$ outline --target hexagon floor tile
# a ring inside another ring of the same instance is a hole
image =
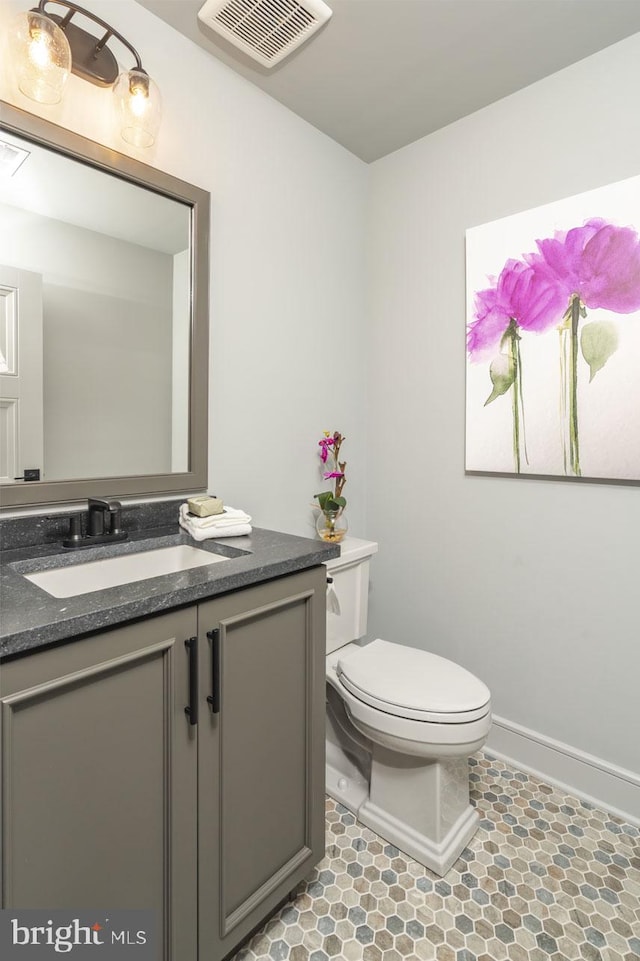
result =
[[[327,798],[327,854],[306,882],[300,885],[297,899],[280,910],[234,957],[233,961],[404,961],[571,961],[640,961],[640,830],[528,775],[510,769],[484,753],[470,759],[471,796],[481,815],[479,831],[443,880],[361,825],[343,806]]]

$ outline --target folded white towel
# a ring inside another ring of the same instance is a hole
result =
[[[188,504],[183,504],[180,509],[179,523],[195,540],[202,541],[211,538],[221,538],[247,535],[252,533],[251,517],[242,511],[231,508],[225,508],[225,513],[202,518],[189,514]]]
[[[180,524],[194,540],[199,541],[215,538],[228,538],[238,536],[244,536],[252,533],[252,528],[250,524],[243,524],[225,528],[211,528],[207,530],[199,530],[181,519]]]
[[[202,530],[207,529],[212,527],[217,528],[236,526],[240,524],[250,524],[252,519],[250,515],[243,511],[229,507],[225,507],[222,513],[205,517],[200,517],[190,514],[188,508],[188,504],[182,504],[180,510],[181,519],[182,518],[196,529]]]

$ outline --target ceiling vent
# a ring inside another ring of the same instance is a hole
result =
[[[265,66],[272,67],[284,59],[303,43],[331,17],[332,11],[322,0],[241,0],[207,0],[198,13],[199,20],[212,30],[225,38],[254,59]]]

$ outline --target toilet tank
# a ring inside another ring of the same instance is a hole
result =
[[[348,537],[342,540],[340,557],[325,562],[328,577],[334,581],[328,585],[327,608],[327,654],[366,635],[367,621],[369,572],[370,557],[378,551],[378,543]],[[336,596],[331,595],[332,590]]]

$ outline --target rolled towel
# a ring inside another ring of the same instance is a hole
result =
[[[244,518],[252,519],[241,511],[235,513],[241,515],[240,519],[234,519],[231,523],[221,524],[202,523],[213,521],[215,517],[202,518],[194,517],[189,514],[187,505],[181,505],[179,521],[180,526],[189,533],[194,540],[201,541],[212,538],[222,538],[238,536],[245,536],[251,534],[252,530],[251,524],[242,520]]]

